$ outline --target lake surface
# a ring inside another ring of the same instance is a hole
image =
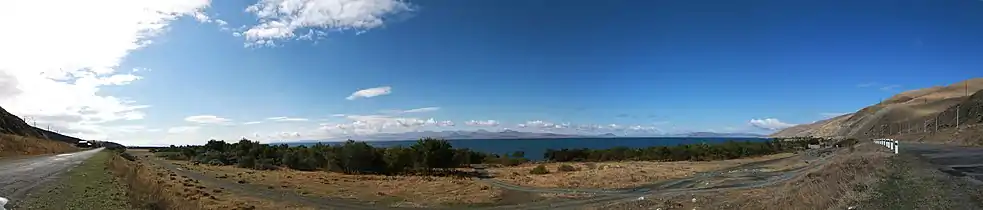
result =
[[[624,146],[624,147],[641,148],[655,146],[674,146],[682,144],[691,144],[706,143],[711,144],[724,143],[730,140],[741,142],[746,141],[757,142],[768,141],[768,138],[733,138],[711,137],[649,137],[645,138],[571,138],[549,139],[479,139],[457,140],[448,140],[454,148],[468,148],[472,150],[489,153],[502,154],[506,154],[518,151],[524,151],[526,158],[533,160],[542,160],[544,152],[548,149],[562,149],[567,148],[572,149],[579,148],[602,149]],[[415,144],[416,140],[409,140],[407,141],[365,141],[370,145],[378,147],[407,146]],[[291,146],[308,145],[313,145],[318,142],[304,142],[300,143],[287,143]],[[345,142],[321,142],[324,144],[335,145],[342,144]]]

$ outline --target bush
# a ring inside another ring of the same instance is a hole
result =
[[[563,172],[577,171],[578,169],[570,165],[566,164],[563,164],[559,166],[557,170]]]
[[[256,161],[254,157],[248,156],[242,156],[238,158],[238,162],[236,164],[237,167],[242,168],[255,168],[256,164],[255,163]]]
[[[267,159],[262,159],[258,160],[253,168],[257,170],[273,170],[277,169],[273,161],[273,159]]]
[[[530,174],[546,174],[550,173],[547,168],[543,165],[542,164],[537,166],[530,171]]]
[[[172,160],[188,160],[188,158],[182,154],[178,152],[159,152],[154,154],[156,155],[154,156],[165,158],[163,159]]]

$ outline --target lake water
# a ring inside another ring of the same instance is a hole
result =
[[[499,154],[506,154],[518,151],[524,151],[526,158],[533,160],[541,160],[544,152],[548,149],[562,149],[567,148],[572,149],[579,148],[604,149],[622,146],[634,148],[641,148],[655,146],[674,146],[682,144],[691,144],[706,143],[711,144],[724,143],[730,140],[741,142],[745,141],[760,142],[770,140],[766,138],[747,138],[695,137],[649,137],[647,138],[574,138],[552,139],[479,139],[457,140],[448,140],[454,148],[468,148],[477,151]],[[365,141],[370,145],[378,147],[390,147],[399,145],[408,146],[415,144],[415,140],[410,141]],[[291,146],[308,145],[313,145],[317,142],[305,142],[301,143],[287,143]],[[321,142],[324,144],[336,145],[344,142]]]

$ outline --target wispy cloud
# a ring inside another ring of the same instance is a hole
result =
[[[294,118],[281,116],[279,117],[271,117],[266,119],[269,120],[277,122],[298,122],[309,121],[309,119],[305,118]]]
[[[260,121],[252,121],[250,122],[246,122],[242,124],[244,125],[248,125],[259,124],[262,122]]]
[[[390,114],[414,113],[418,113],[429,112],[437,111],[441,109],[440,107],[423,107],[425,108],[420,108],[405,110],[384,110],[379,112]]]
[[[901,85],[886,85],[888,86],[884,86],[880,88],[880,90],[887,91],[893,90],[901,87]]]
[[[356,91],[346,98],[348,100],[354,100],[360,98],[367,98],[379,96],[386,95],[390,94],[392,88],[389,86],[383,86],[379,87],[364,89]]]
[[[868,83],[864,83],[856,85],[857,87],[864,88],[870,87],[878,85],[878,83],[874,82],[870,82]]]
[[[185,121],[202,124],[223,124],[231,121],[231,120],[224,118],[212,115],[198,115],[194,116],[189,116],[184,119]]]

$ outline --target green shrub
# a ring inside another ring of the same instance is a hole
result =
[[[566,164],[562,164],[558,167],[557,171],[566,172],[575,171],[579,170],[578,169],[570,165]]]
[[[277,168],[274,163],[273,159],[265,158],[267,159],[262,159],[258,160],[253,168],[257,170],[273,170],[277,169]]]
[[[155,156],[163,158],[169,160],[188,160],[188,158],[182,154],[178,152],[157,152],[159,153],[155,153]]]
[[[530,171],[530,174],[546,174],[550,173],[546,167],[544,167],[546,166],[541,164],[537,166]]]
[[[242,156],[237,159],[237,161],[236,166],[240,168],[255,168],[256,164],[255,162],[256,162],[255,158],[250,156]]]

